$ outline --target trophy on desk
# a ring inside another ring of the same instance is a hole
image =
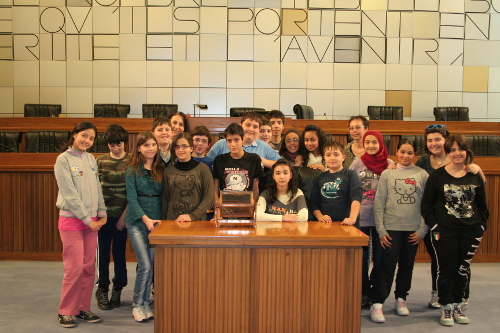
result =
[[[249,191],[241,191],[221,190],[220,193],[219,200],[216,204],[215,211],[216,227],[228,226],[233,227],[246,226],[255,227],[255,204],[253,198],[253,192]]]

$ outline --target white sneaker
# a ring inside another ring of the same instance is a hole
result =
[[[143,305],[143,310],[147,318],[150,320],[154,319],[154,314],[153,310],[150,307],[149,302],[148,302]]]
[[[453,317],[455,321],[456,322],[460,324],[469,324],[470,322],[468,318],[463,314],[462,309],[462,303],[456,303],[458,304],[454,304],[454,308]]]
[[[407,307],[406,306],[406,302],[403,298],[399,298],[395,300],[395,307],[396,311],[399,316],[407,316],[409,315],[409,311]]]
[[[370,317],[373,322],[378,323],[385,323],[385,318],[382,311],[382,304],[380,303],[375,303],[371,305],[370,310]]]
[[[462,311],[465,311],[466,310],[468,306],[469,300],[468,298],[463,298],[463,300],[461,304],[460,302],[460,307]]]
[[[132,310],[132,314],[136,322],[146,322],[148,319],[144,311],[143,307],[134,307]]]
[[[438,292],[435,290],[433,290],[431,294],[431,299],[429,303],[428,302],[428,307],[432,309],[439,309],[440,307],[440,305],[438,299]]]
[[[454,324],[454,313],[453,304],[447,304],[445,305],[441,305],[441,314],[440,323],[444,326],[453,326]]]

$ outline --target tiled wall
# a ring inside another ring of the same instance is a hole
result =
[[[259,107],[281,110],[291,116],[294,103],[312,105],[317,119],[343,119],[352,115],[366,114],[367,105],[403,105],[405,116],[412,120],[431,119],[433,106],[469,106],[472,120],[500,121],[500,0],[158,0],[0,0],[0,116],[22,116],[24,103],[62,104],[63,117],[87,117],[92,115],[94,103],[122,103],[131,105],[131,117],[141,117],[142,103],[177,103],[181,111],[193,113],[193,103],[207,104],[206,116],[226,115],[232,106]]]

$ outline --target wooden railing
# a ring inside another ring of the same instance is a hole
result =
[[[57,194],[57,187],[53,171],[53,167],[58,154],[46,153],[21,153],[0,153],[0,260],[61,260],[61,244],[57,227],[58,211],[55,205]],[[475,162],[481,166],[487,178],[487,199],[490,212],[489,226],[482,243],[476,255],[475,262],[500,262],[500,209],[498,205],[500,199],[500,157],[476,157]],[[151,129],[152,119],[123,119],[97,118],[87,119],[65,118],[0,118],[0,131],[59,130],[71,130],[79,121],[89,120],[95,123],[99,131],[104,131],[107,125],[112,122],[121,123],[133,136],[142,131]],[[387,121],[370,121],[370,128],[392,136],[393,140],[399,140],[399,134],[421,134],[429,122]],[[305,120],[294,120],[287,118],[285,128],[295,128],[301,131],[306,124],[316,124],[339,140],[346,140],[347,121]],[[446,122],[448,129],[453,133],[500,135],[500,123]],[[238,122],[240,118],[191,118],[190,123],[192,127],[203,124],[208,127],[213,134],[221,133],[230,122]],[[428,261],[428,256],[422,246],[417,255],[417,261]],[[127,250],[128,260],[135,260],[132,249],[130,245]]]

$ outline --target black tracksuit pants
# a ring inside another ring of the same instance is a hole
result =
[[[470,274],[470,264],[475,253],[482,239],[484,231],[482,226],[478,224],[467,228],[459,229],[453,229],[437,225],[430,230],[431,241],[437,258],[437,287],[439,303],[443,305],[462,302],[462,298],[468,298],[466,291],[470,282],[469,278]]]

